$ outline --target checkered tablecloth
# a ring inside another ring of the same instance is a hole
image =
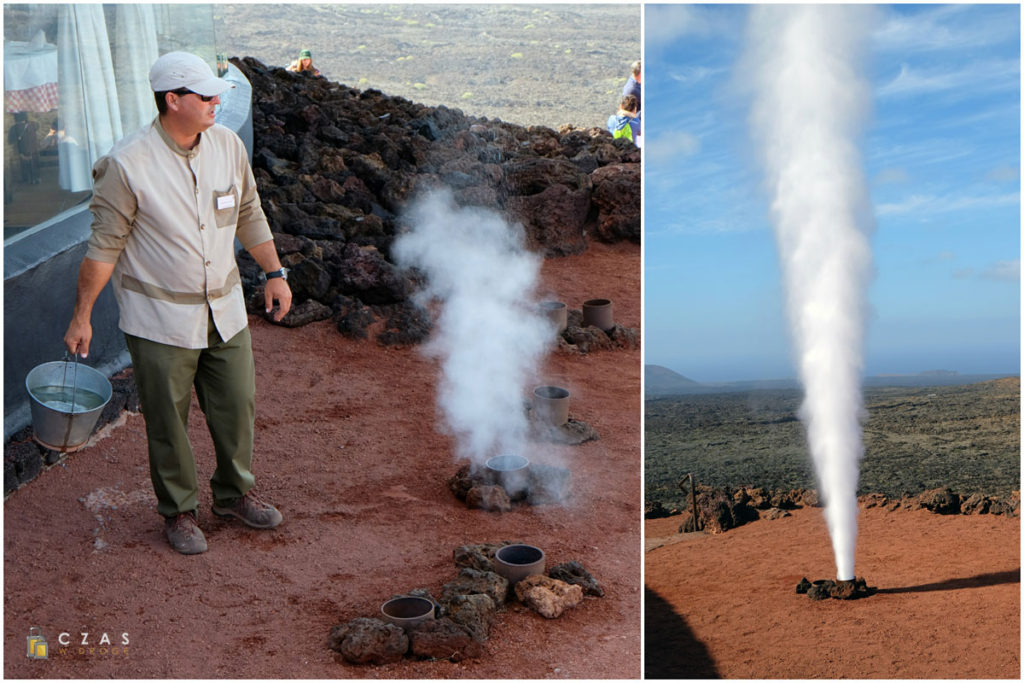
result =
[[[48,112],[58,107],[58,83],[46,83],[36,87],[20,90],[11,90],[5,91],[5,110],[10,113],[17,112]]]

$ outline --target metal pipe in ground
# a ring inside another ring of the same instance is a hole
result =
[[[680,481],[678,487],[685,492],[685,484],[689,479],[690,489],[690,495],[691,499],[694,523],[694,531],[700,531],[701,529],[698,514],[695,490],[695,479],[693,473],[688,473]]]

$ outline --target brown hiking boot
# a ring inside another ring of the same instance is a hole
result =
[[[207,544],[204,536],[197,523],[197,516],[195,511],[191,511],[165,518],[165,532],[169,543],[173,549],[180,553],[188,555],[202,553],[207,550]]]
[[[269,529],[278,526],[283,520],[281,513],[272,505],[261,500],[251,489],[241,498],[229,507],[224,507],[214,504],[212,509],[215,514],[221,517],[233,517],[240,520],[250,527],[262,529]]]

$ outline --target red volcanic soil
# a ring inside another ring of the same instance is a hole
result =
[[[434,396],[438,365],[415,348],[397,349],[344,339],[328,322],[290,330],[251,317],[257,372],[256,489],[283,511],[285,523],[274,531],[256,531],[212,516],[208,489],[201,491],[200,520],[210,551],[187,558],[167,547],[148,477],[143,418],[138,414],[15,493],[4,504],[4,675],[16,678],[637,678],[640,673],[640,351],[599,351],[583,356],[554,351],[540,374],[545,383],[560,383],[573,393],[570,415],[593,426],[602,438],[580,446],[539,446],[534,461],[559,456],[572,472],[572,496],[565,506],[522,507],[503,514],[468,509],[447,490],[446,481],[456,470],[451,439],[438,432]],[[409,660],[382,666],[350,666],[326,646],[331,626],[362,616],[376,616],[383,600],[420,586],[435,592],[457,575],[451,552],[460,544],[519,540],[544,548],[549,566],[576,558],[604,586],[606,597],[588,599],[555,621],[513,603],[497,616],[481,659],[459,662]],[[619,323],[640,326],[640,247],[595,244],[584,255],[545,261],[543,285],[574,309],[590,298],[612,298]],[[195,402],[190,427],[201,481],[212,475],[213,447]],[[31,627],[39,627],[52,648],[49,660],[27,660],[25,643]],[[63,653],[57,641],[63,632],[70,644]]]
[[[816,602],[794,592],[802,576],[812,580],[834,578],[834,563],[822,510],[807,508],[775,521],[758,521],[718,535],[677,534],[678,518],[647,520],[645,569],[646,599],[645,675],[649,678],[803,678],[966,679],[1020,678],[1020,519],[1001,516],[940,516],[927,511],[868,509],[861,511],[856,573],[878,588],[876,595],[852,601],[828,600]]]

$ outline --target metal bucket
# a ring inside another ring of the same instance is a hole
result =
[[[35,440],[46,448],[66,453],[81,447],[89,438],[102,411],[112,396],[112,388],[108,379],[97,370],[81,364],[76,361],[47,362],[33,368],[26,376],[25,385],[30,397],[31,416]]]
[[[510,584],[514,584],[531,575],[542,575],[545,570],[545,554],[539,547],[522,544],[515,544],[502,547],[495,554],[495,560],[494,564],[496,573],[506,578]]]
[[[380,609],[385,620],[402,628],[409,628],[435,618],[435,606],[433,602],[426,598],[415,596],[399,596],[385,602]]]
[[[606,332],[611,331],[614,327],[613,307],[611,301],[607,299],[592,299],[584,302],[582,308],[583,326],[594,326]]]
[[[566,305],[562,302],[552,301],[544,301],[539,304],[539,308],[542,314],[552,321],[556,327],[556,333],[560,335],[567,328],[568,312]]]
[[[528,458],[518,455],[500,455],[489,458],[484,464],[490,481],[505,488],[508,495],[512,498],[526,490],[529,462]]]
[[[533,404],[534,410],[539,418],[548,424],[559,427],[568,421],[569,413],[569,391],[561,387],[553,386],[541,386],[534,389],[533,394]]]

